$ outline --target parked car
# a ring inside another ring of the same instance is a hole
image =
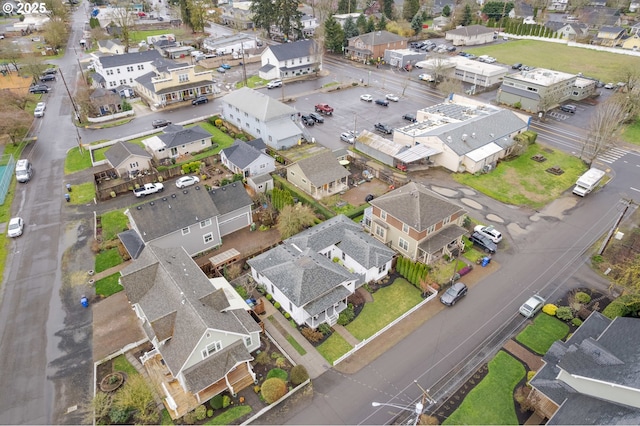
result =
[[[352,144],[354,144],[355,140],[355,134],[354,136],[353,132],[342,132],[340,136],[340,140],[347,143]]]
[[[373,99],[372,95],[368,94],[364,94],[360,96],[360,99],[367,102],[372,102],[373,100]]]
[[[324,123],[324,116],[323,118],[320,114],[313,112],[311,113],[309,113],[308,116],[312,118],[316,123]]]
[[[197,105],[204,104],[208,103],[208,99],[204,96],[198,96],[198,97],[192,100],[192,105]]]
[[[41,103],[38,103],[34,111],[34,117],[39,118],[44,116],[46,105],[44,102],[39,102]]]
[[[404,120],[409,121],[413,123],[417,122],[417,119],[415,115],[413,114],[407,113],[408,114],[404,114],[402,117]]]
[[[521,63],[515,63],[511,68],[516,70],[520,70],[520,68],[524,65]]]
[[[471,242],[479,247],[483,250],[488,253],[495,253],[497,249],[497,245],[488,237],[478,232],[475,232],[471,235],[470,240]]]
[[[158,119],[152,121],[152,125],[154,129],[157,128],[165,127],[171,124],[171,122],[165,119]]]
[[[610,90],[615,88],[616,87],[615,84],[611,83],[608,83],[604,85],[604,88]]]
[[[502,239],[502,234],[492,226],[488,226],[479,225],[475,226],[474,231],[482,234],[486,236],[491,239],[494,243],[498,244]]]
[[[15,217],[10,219],[7,230],[7,236],[13,238],[18,237],[23,234],[24,222],[22,218],[19,217]]]
[[[57,68],[49,68],[45,70],[43,74],[48,75],[52,74],[56,74],[58,72]]]
[[[376,99],[375,102],[375,104],[382,106],[383,106],[387,107],[389,105],[389,101],[385,99]]]
[[[391,94],[387,94],[384,98],[390,101],[397,102],[399,101],[399,97],[397,95]]]
[[[278,79],[274,80],[273,80],[268,83],[267,84],[267,89],[282,87],[283,83],[282,80]]]
[[[217,72],[225,74],[223,73],[226,73],[226,69],[222,67],[218,67],[216,70]]]
[[[455,305],[456,302],[467,294],[468,289],[466,285],[461,282],[457,282],[448,289],[445,292],[441,297],[440,300],[444,305],[451,306]]]
[[[545,299],[540,296],[536,294],[528,299],[519,309],[519,313],[528,318],[532,318],[537,312],[541,310],[545,303]]]
[[[43,82],[50,81],[54,81],[56,80],[56,76],[53,74],[46,74],[42,76],[41,75],[40,81]]]
[[[302,123],[307,126],[312,126],[316,123],[315,122],[312,117],[311,117],[308,115],[302,115],[301,118]]]
[[[577,110],[576,106],[568,104],[566,105],[562,105],[560,106],[560,110],[566,112],[574,114]]]
[[[389,126],[385,124],[381,123],[376,123],[374,126],[376,130],[382,133],[388,134],[392,134],[393,133],[393,129]]]
[[[29,93],[37,94],[48,93],[50,89],[47,85],[42,84],[38,84],[38,85],[31,86],[29,89]]]
[[[368,202],[367,203],[371,201],[375,198],[373,194],[369,194],[367,195],[366,195],[364,200],[366,201],[364,202]]]
[[[184,176],[179,178],[176,182],[176,187],[179,188],[183,188],[196,184],[200,182],[199,178],[195,176]]]
[[[223,63],[220,67],[226,69],[224,70],[228,70],[232,68],[231,67],[229,64]]]

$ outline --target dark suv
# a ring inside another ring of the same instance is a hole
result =
[[[192,100],[192,105],[206,104],[208,101],[207,97],[203,96],[198,96],[198,97]]]
[[[302,123],[306,125],[307,126],[312,126],[316,123],[315,122],[310,116],[306,115],[302,115],[301,118]]]
[[[389,126],[385,124],[381,123],[376,123],[374,126],[376,130],[382,133],[388,134],[392,134],[393,133],[393,129]]]
[[[385,106],[385,107],[389,105],[389,101],[385,99],[376,99],[375,102],[378,105]]]
[[[41,84],[37,84],[39,85],[35,85],[29,88],[29,93],[40,94],[44,93],[48,93],[50,89],[47,85]]]
[[[480,233],[474,232],[469,239],[473,244],[478,246],[486,252],[491,254],[495,253],[497,249],[497,245],[487,237]]]

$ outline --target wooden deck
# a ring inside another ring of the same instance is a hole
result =
[[[157,354],[145,362],[145,367],[159,395],[161,395],[165,406],[170,414],[173,420],[180,418],[214,396],[228,389],[227,381],[223,379],[200,392],[198,396],[185,390],[180,384],[178,380],[174,378],[167,367],[163,364],[161,355]],[[227,380],[235,393],[249,386],[253,385],[254,380],[248,370],[246,364],[242,364],[227,375]],[[175,402],[176,407],[171,407],[167,395]]]

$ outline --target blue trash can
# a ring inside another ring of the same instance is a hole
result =
[[[89,302],[87,297],[86,296],[82,296],[80,301],[82,306],[85,308],[87,308],[89,306]]]
[[[490,257],[484,257],[482,260],[481,266],[484,267],[485,267],[490,263],[491,259]]]

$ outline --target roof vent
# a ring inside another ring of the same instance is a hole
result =
[[[172,198],[176,198],[176,194],[172,194],[171,196]]]
[[[181,192],[183,192],[183,194],[187,194],[188,192],[189,191],[185,189]]]
[[[490,133],[490,135],[489,133],[490,137],[493,137],[491,138],[495,137],[494,133]]]
[[[220,188],[222,191],[225,191],[226,189],[227,188],[224,187]]]
[[[141,210],[142,208],[142,206],[137,206],[137,208],[136,206],[137,210]]]
[[[476,137],[476,133],[474,131],[471,136],[473,136],[471,137],[475,139]]]
[[[162,197],[162,201],[167,201],[167,197]]]
[[[156,202],[152,201],[149,203],[151,206],[155,205],[155,203]]]
[[[446,138],[448,142],[452,142],[452,140],[451,136],[447,136]]]
[[[462,134],[461,139],[462,141],[466,141],[468,136],[467,134]]]

